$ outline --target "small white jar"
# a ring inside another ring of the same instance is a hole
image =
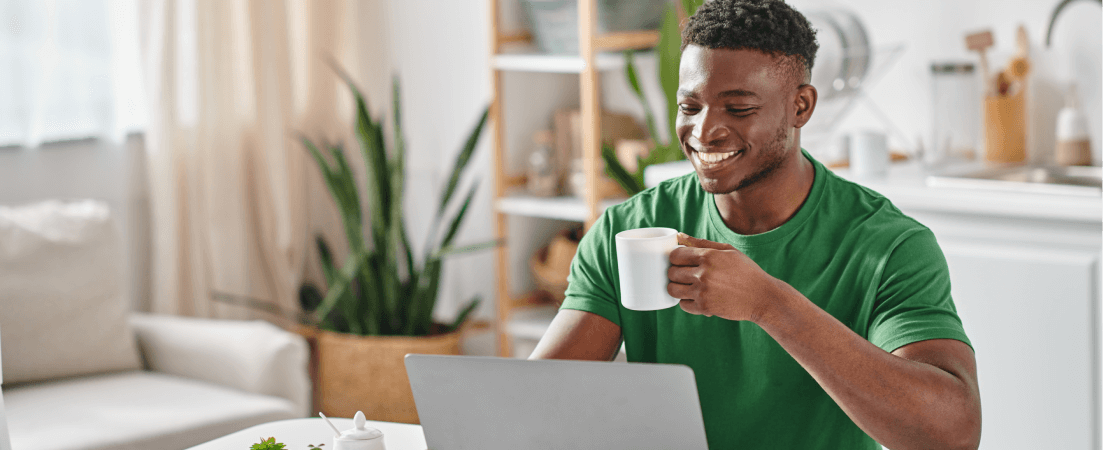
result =
[[[377,429],[365,427],[366,420],[364,414],[359,410],[354,417],[354,428],[346,430],[338,437],[334,438],[332,450],[385,450],[383,433]]]

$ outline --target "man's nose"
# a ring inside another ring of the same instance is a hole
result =
[[[704,108],[698,116],[699,119],[694,130],[695,137],[702,143],[706,145],[710,145],[723,140],[730,136],[731,131],[725,121],[723,110],[718,110],[711,108]]]

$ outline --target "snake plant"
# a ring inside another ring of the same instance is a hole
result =
[[[487,120],[486,109],[459,152],[441,197],[424,255],[415,259],[404,222],[403,209],[405,147],[401,122],[398,80],[393,83],[393,150],[387,150],[383,119],[375,120],[369,114],[365,98],[347,75],[336,68],[354,95],[356,106],[356,137],[366,165],[366,211],[362,211],[356,180],[341,145],[319,147],[305,137],[301,141],[316,161],[331,195],[340,211],[349,247],[348,258],[339,266],[325,240],[319,235],[316,241],[328,290],[314,311],[320,327],[328,330],[364,335],[425,335],[440,331],[451,331],[459,328],[481,301],[477,295],[467,303],[453,323],[440,330],[434,328],[432,314],[438,295],[443,259],[451,254],[493,247],[494,242],[456,248],[454,241],[476,193],[478,181],[470,187],[457,207],[450,207],[464,171],[470,161]],[[364,233],[364,220],[369,222],[368,232]]]
[[[640,85],[632,51],[624,52],[626,62],[625,74],[630,87],[644,108],[646,124],[654,146],[647,156],[638,160],[636,172],[628,172],[617,158],[612,147],[606,144],[602,145],[602,156],[604,160],[607,174],[621,185],[629,195],[633,195],[645,189],[643,176],[644,170],[649,165],[685,159],[676,137],[675,121],[678,110],[676,94],[678,83],[681,48],[681,32],[678,13],[673,3],[666,10],[660,29],[660,40],[655,50],[658,61],[658,75],[667,106],[668,141],[664,143],[658,142],[658,131],[655,121],[655,116],[648,103]],[[681,0],[683,12],[691,16],[705,0]]]

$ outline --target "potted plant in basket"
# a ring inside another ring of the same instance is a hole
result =
[[[301,140],[317,163],[332,197],[339,208],[348,243],[348,257],[342,264],[334,260],[330,247],[320,235],[316,239],[327,287],[325,294],[306,284],[300,293],[305,309],[312,309],[316,326],[304,330],[314,349],[315,404],[330,416],[351,417],[359,409],[371,420],[417,423],[417,416],[402,359],[406,353],[459,354],[461,327],[480,301],[473,297],[451,324],[434,324],[432,314],[437,298],[443,260],[448,255],[493,247],[495,242],[458,247],[453,243],[479,185],[471,186],[456,208],[451,208],[460,179],[475,149],[487,119],[486,109],[463,145],[444,188],[424,254],[415,259],[403,220],[404,162],[404,142],[401,125],[398,82],[394,83],[393,120],[393,148],[388,151],[382,120],[372,120],[364,98],[349,77],[339,70],[356,101],[356,135],[366,166],[366,211],[362,211],[356,180],[340,145],[319,146],[305,137]],[[363,231],[364,220],[369,221],[367,234]]]

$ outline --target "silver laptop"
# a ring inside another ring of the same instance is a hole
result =
[[[506,358],[409,354],[404,360],[428,448],[434,450],[652,449],[708,449],[694,373],[685,365],[564,361],[532,361]]]

